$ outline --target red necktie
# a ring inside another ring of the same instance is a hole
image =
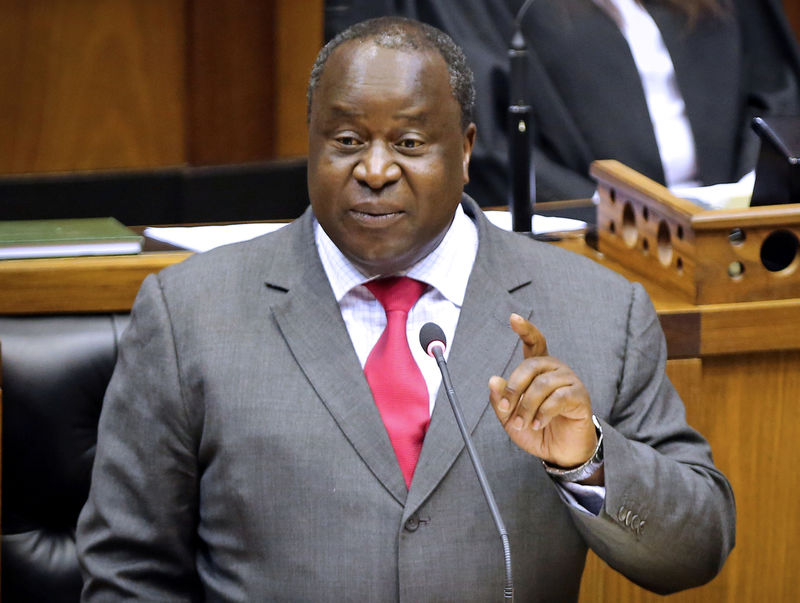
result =
[[[410,485],[430,418],[429,409],[429,397],[425,380],[411,353],[406,334],[406,325],[408,313],[426,288],[425,284],[407,277],[388,277],[369,282],[366,286],[383,306],[387,319],[386,328],[370,353],[364,368],[365,375],[386,428],[407,485]]]

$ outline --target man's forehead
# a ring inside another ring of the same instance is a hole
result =
[[[370,40],[355,40],[344,43],[331,54],[321,78],[314,104],[319,109],[323,107],[330,116],[355,117],[365,110],[361,105],[365,99],[376,100],[396,97],[403,98],[407,104],[401,117],[411,120],[422,120],[429,109],[434,98],[443,93],[451,96],[447,66],[442,57],[434,50],[425,49],[385,47]],[[363,96],[364,91],[370,92],[369,96]]]
[[[432,66],[438,63],[446,70],[447,68],[443,58],[435,49],[426,47],[398,46],[389,46],[381,44],[376,38],[351,40],[343,43],[333,51],[328,60],[328,64],[322,75],[323,81],[327,72],[336,70],[355,71],[368,69],[372,66],[380,65],[380,69],[398,70],[410,63],[415,62]]]

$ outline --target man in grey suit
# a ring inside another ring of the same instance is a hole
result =
[[[656,315],[643,289],[583,258],[490,225],[475,202],[462,195],[476,131],[471,119],[472,80],[461,51],[438,30],[398,18],[359,23],[332,41],[319,55],[309,85],[309,212],[276,233],[202,254],[147,278],[137,298],[102,411],[91,492],[78,526],[79,555],[85,575],[84,600],[377,601],[485,601],[501,598],[504,577],[501,545],[433,363],[420,350],[415,357],[430,396],[430,419],[412,479],[406,481],[362,368],[387,320],[367,282],[388,275],[404,275],[426,284],[422,296],[407,316],[411,350],[420,325],[434,316],[449,336],[448,360],[466,420],[509,531],[518,601],[576,600],[587,546],[634,581],[663,593],[702,584],[717,573],[734,543],[734,503],[729,484],[713,464],[707,443],[685,423],[683,405],[664,373],[665,345]]]

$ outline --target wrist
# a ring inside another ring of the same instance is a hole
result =
[[[594,451],[587,461],[577,467],[569,468],[564,468],[552,465],[543,460],[541,461],[546,472],[557,481],[566,482],[594,482],[598,481],[597,477],[599,474],[602,481],[602,473],[597,473],[603,469],[603,437],[602,428],[596,417],[592,414],[592,420],[595,426],[597,437],[597,442]]]

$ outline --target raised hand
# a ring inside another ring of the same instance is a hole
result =
[[[551,464],[566,468],[579,466],[591,457],[597,442],[596,430],[592,420],[592,409],[587,389],[569,366],[548,354],[546,341],[543,335],[533,324],[516,314],[511,314],[510,323],[522,342],[524,359],[512,372],[508,380],[494,375],[489,382],[491,404],[509,436],[519,447]]]

